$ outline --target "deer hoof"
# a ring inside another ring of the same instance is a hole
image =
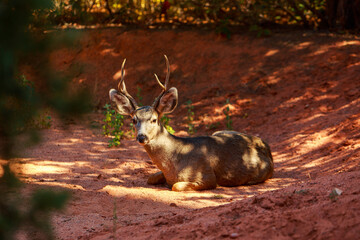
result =
[[[194,186],[195,188],[194,183],[188,182],[179,182],[175,183],[172,187],[172,191],[191,191],[195,190],[194,188]]]

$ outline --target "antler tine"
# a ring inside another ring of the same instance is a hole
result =
[[[126,87],[124,81],[124,77],[125,73],[124,68],[126,62],[126,58],[125,58],[122,64],[121,71],[121,79],[118,85],[118,90],[121,92],[123,92],[124,89],[126,92]]]
[[[166,55],[164,55],[166,62],[167,67],[167,71],[165,80],[165,84],[163,85],[159,79],[157,75],[157,74],[154,73],[154,75],[158,83],[161,87],[162,88],[162,92],[160,94],[154,101],[152,105],[154,107],[156,107],[157,106],[159,101],[162,96],[166,91],[168,87],[168,85],[170,74],[170,66],[169,61]]]
[[[168,86],[167,86],[169,81],[170,73],[170,66],[169,61],[166,55],[164,55],[165,59],[166,59],[167,71],[165,81],[165,85],[162,84],[157,75],[157,74],[154,73],[156,79],[158,83],[164,91],[166,91]]]
[[[166,87],[162,84],[157,75],[157,74],[154,73],[156,79],[158,83],[161,87],[162,88],[164,89],[162,90],[166,90]]]
[[[134,108],[137,108],[138,106],[134,98],[127,92],[126,87],[124,80],[125,72],[124,66],[125,66],[126,59],[125,58],[122,64],[121,71],[121,79],[118,85],[118,89],[120,93],[124,94],[130,101]]]

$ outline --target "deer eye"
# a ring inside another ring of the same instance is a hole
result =
[[[155,123],[156,123],[156,119],[154,119],[150,122]]]

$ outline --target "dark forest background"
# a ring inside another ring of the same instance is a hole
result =
[[[37,24],[46,23],[61,25],[72,23],[81,24],[106,24],[111,23],[132,24],[146,26],[155,26],[160,24],[200,26],[214,26],[218,28],[243,27],[254,28],[255,26],[264,27],[278,25],[284,26],[295,25],[315,29],[323,28],[332,29],[360,29],[360,0],[223,0],[185,0],[183,1],[175,0],[65,0],[53,0],[50,8],[37,12],[36,17]]]

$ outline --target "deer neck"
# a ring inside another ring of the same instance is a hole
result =
[[[179,140],[178,138],[168,133],[166,129],[161,124],[161,128],[157,136],[148,143],[144,147],[146,151],[154,163],[158,166],[160,170],[165,171],[165,172],[173,166],[173,161],[175,160],[174,156],[178,152]]]

